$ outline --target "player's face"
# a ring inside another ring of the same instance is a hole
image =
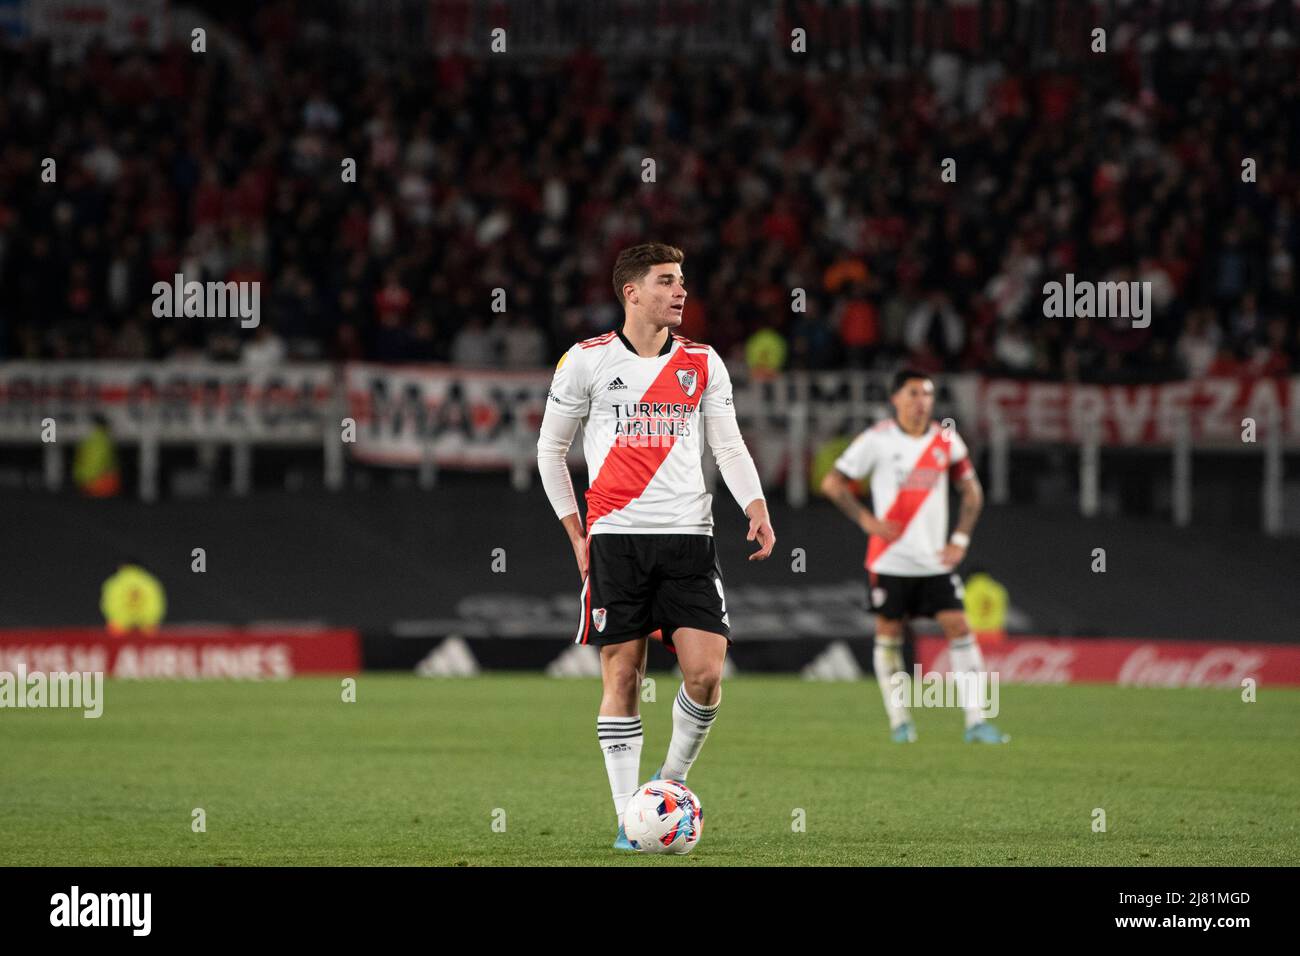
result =
[[[910,379],[890,398],[900,422],[915,428],[919,427],[930,421],[934,404],[934,387],[931,381],[924,379]]]
[[[659,328],[674,328],[681,325],[686,293],[681,266],[675,262],[652,266],[643,279],[635,285],[631,295],[628,299],[637,318],[650,323]]]

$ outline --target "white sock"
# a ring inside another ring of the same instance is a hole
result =
[[[904,667],[901,637],[884,637],[876,635],[873,652],[873,665],[890,725],[892,730],[911,720],[910,713],[906,705],[895,702],[895,683],[892,679],[895,674],[902,673],[905,681],[910,680],[907,676]]]
[[[981,694],[978,689],[987,687],[987,678],[982,654],[973,634],[969,633],[951,641],[949,645],[949,658],[952,671],[960,676],[956,688],[958,701],[964,709],[966,727],[969,728],[984,721]]]
[[[664,763],[662,773],[663,778],[685,782],[688,772],[700,753],[721,702],[707,707],[694,702],[686,693],[683,682],[673,706],[673,730],[667,756]]]
[[[639,762],[644,739],[640,716],[608,716],[598,715],[597,728],[599,741],[604,757],[616,814],[620,823],[626,803],[639,787]]]

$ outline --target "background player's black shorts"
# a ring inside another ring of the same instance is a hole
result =
[[[730,642],[729,618],[726,611],[720,567],[711,535],[683,534],[634,534],[596,533],[588,538],[588,575],[581,594],[582,618],[574,643],[597,645],[616,644],[644,636],[661,628],[664,643],[671,648],[672,631],[685,626],[723,635]]]
[[[889,620],[898,620],[909,617],[934,617],[938,612],[950,610],[964,610],[964,590],[961,577],[956,572],[929,576],[900,576],[868,573],[868,602],[871,611]]]

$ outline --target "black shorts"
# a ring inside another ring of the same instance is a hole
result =
[[[871,573],[868,579],[868,603],[871,611],[888,620],[919,617],[933,618],[939,611],[964,610],[964,589],[961,577],[956,573],[912,577]]]
[[[729,626],[720,567],[711,535],[685,534],[636,534],[596,533],[588,538],[588,574],[581,593],[582,617],[574,643],[600,646],[634,640],[660,628],[665,645],[672,648],[672,632],[685,626],[723,635],[730,645]]]

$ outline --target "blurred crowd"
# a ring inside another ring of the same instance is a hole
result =
[[[653,238],[683,247],[689,298],[682,331],[758,374],[788,368],[914,367],[1078,380],[1127,381],[1209,375],[1284,375],[1299,372],[1296,260],[1300,249],[1300,72],[1294,47],[1201,48],[1156,33],[1139,46],[1048,71],[940,51],[912,71],[845,74],[659,58],[618,65],[584,53],[540,64],[455,56],[395,63],[354,49],[346,36],[305,36],[272,5],[196,55],[186,47],[113,53],[96,45],[78,62],[56,66],[38,44],[0,52],[0,358],[212,358],[261,364],[314,359],[441,362],[514,368],[547,367],[571,343],[621,321],[609,277],[619,248]],[[152,285],[180,273],[188,280],[261,282],[261,326],[251,333],[231,319],[154,317]],[[1078,280],[1151,282],[1151,325],[1135,330],[1129,318],[1045,318],[1043,286],[1072,272]],[[44,158],[56,160],[57,182],[40,181]],[[955,183],[940,177],[946,158],[955,159]],[[356,182],[343,181],[346,159],[355,160]],[[1242,181],[1245,159],[1253,160],[1255,182]]]

